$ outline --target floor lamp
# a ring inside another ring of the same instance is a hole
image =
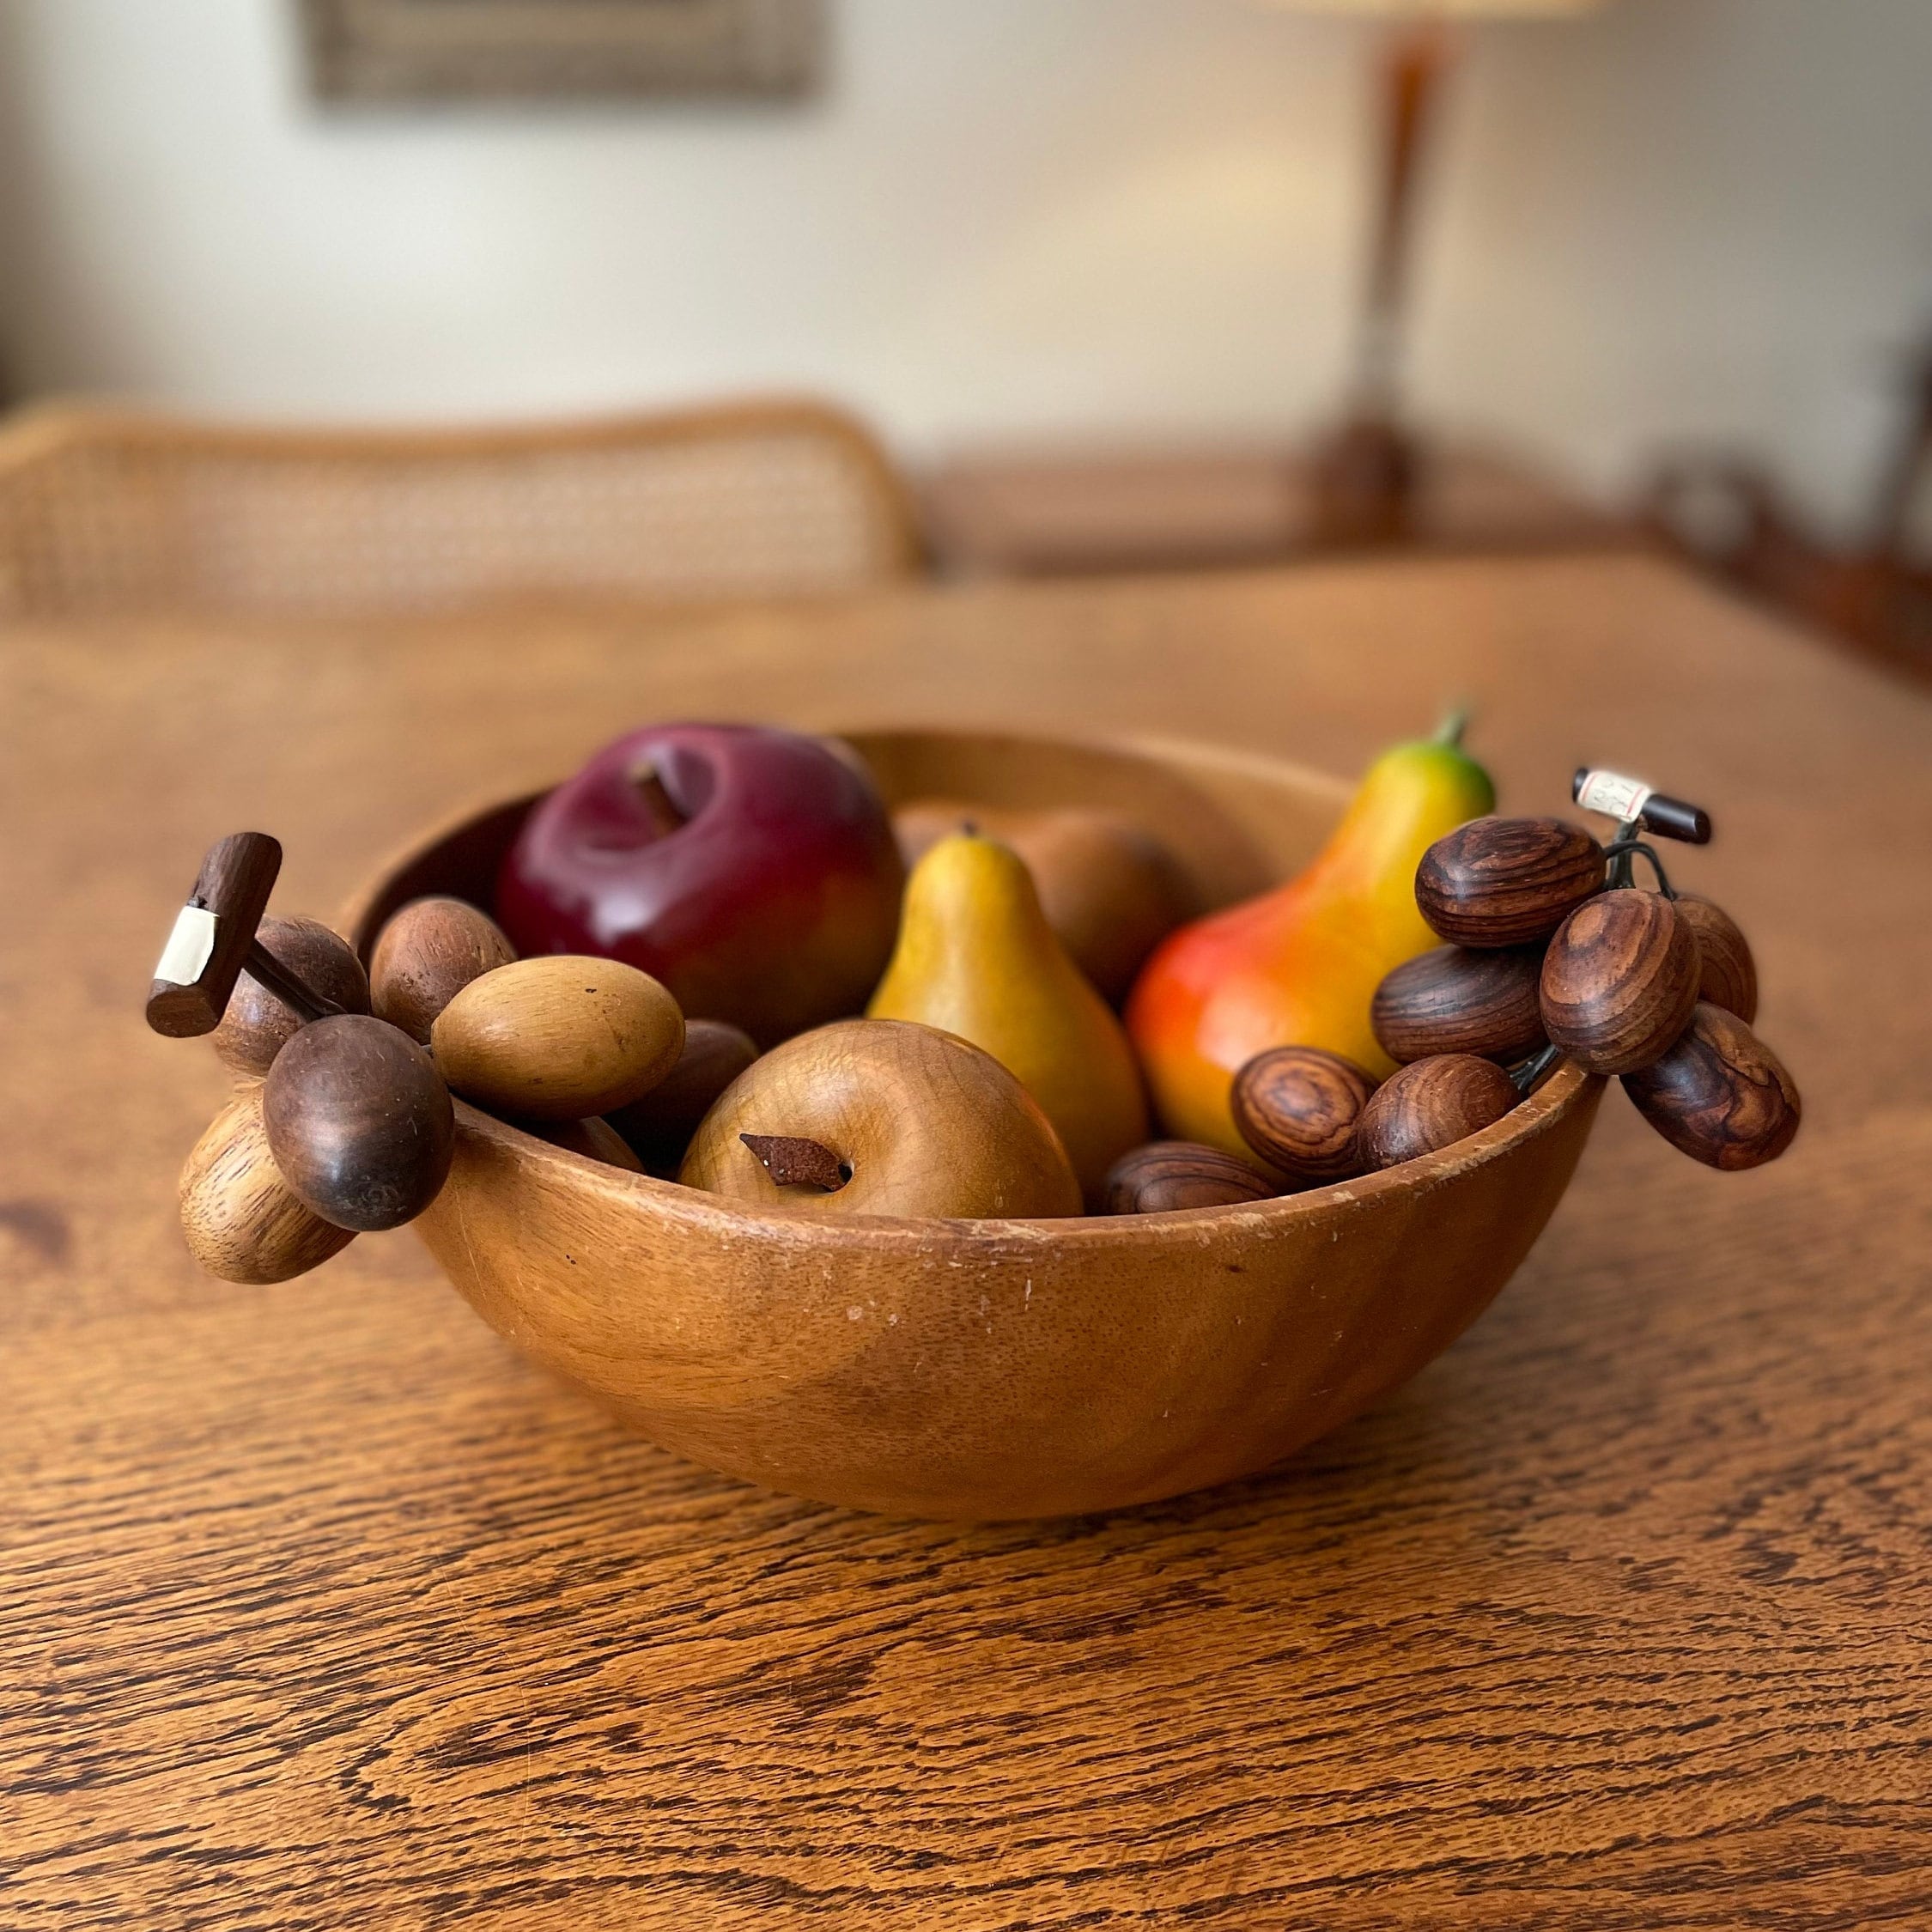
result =
[[[1411,533],[1423,456],[1400,408],[1400,373],[1419,181],[1425,162],[1431,125],[1457,55],[1461,25],[1472,18],[1581,15],[1596,0],[1262,0],[1271,6],[1380,15],[1387,22],[1379,52],[1380,171],[1362,307],[1358,320],[1347,407],[1342,423],[1321,440],[1312,465],[1316,542],[1338,547],[1400,542]]]

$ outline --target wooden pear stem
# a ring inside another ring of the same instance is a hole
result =
[[[836,1154],[819,1142],[806,1138],[740,1133],[739,1139],[765,1167],[775,1186],[804,1185],[816,1187],[826,1192],[836,1192],[846,1185],[851,1176]]]

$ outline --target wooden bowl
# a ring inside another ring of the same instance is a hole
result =
[[[995,1520],[1088,1512],[1170,1496],[1257,1470],[1340,1425],[1419,1370],[1484,1310],[1541,1232],[1577,1166],[1603,1084],[1566,1065],[1501,1123],[1441,1153],[1370,1177],[1253,1206],[1078,1221],[831,1220],[746,1207],[564,1152],[459,1103],[455,1165],[440,1200],[415,1225],[457,1288],[500,1334],[657,1443],[772,1488],[884,1512]],[[1189,866],[1208,904],[1246,896],[1305,862],[1341,810],[1346,787],[1287,764],[1160,742],[1109,747],[933,731],[848,734],[893,802],[932,793],[1014,806],[1083,802],[1124,807],[1157,829]],[[354,907],[348,928],[366,960],[383,919],[410,896],[445,891],[488,904],[497,863],[532,801],[524,799],[464,816],[382,872]]]

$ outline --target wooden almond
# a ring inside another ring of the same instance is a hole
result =
[[[370,987],[374,1012],[420,1042],[428,1045],[434,1022],[458,992],[470,982],[516,958],[515,950],[494,920],[469,902],[448,896],[428,896],[406,903],[384,925],[371,960]]]
[[[204,1269],[226,1281],[257,1285],[281,1282],[305,1273],[338,1252],[354,1238],[353,1230],[332,1225],[307,1207],[288,1186],[273,1158],[263,1120],[261,1086],[252,1083],[236,1094],[216,1117],[189,1154],[179,1182],[181,1226],[191,1254]]]
[[[683,1051],[686,1026],[676,1000],[656,979],[623,963],[586,956],[557,955],[513,961],[471,981],[456,993],[433,1024],[431,1043],[436,1063],[453,1090],[488,1110],[514,1118],[574,1120],[607,1114],[637,1101],[669,1074]]]

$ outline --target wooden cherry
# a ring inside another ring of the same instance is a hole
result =
[[[1475,949],[1451,945],[1435,949],[1395,967],[1382,981],[1370,1005],[1371,1026],[1386,1053],[1400,1064],[1443,1054],[1470,1054],[1506,1063],[1522,1059],[1546,1043],[1539,994],[1542,951],[1534,947]]]
[[[1244,1064],[1231,1089],[1230,1104],[1235,1123],[1243,1139],[1268,1166],[1293,1179],[1318,1183],[1340,1179],[1359,1171],[1353,1143],[1357,1123],[1376,1084],[1372,1076],[1352,1060],[1323,1049],[1296,1045],[1268,1049]]]
[[[1115,1214],[1147,1213],[1251,1203],[1275,1196],[1279,1191],[1278,1185],[1248,1163],[1204,1144],[1164,1140],[1134,1148],[1115,1163],[1105,1178],[1103,1192],[1106,1212]]]
[[[1737,1015],[1710,1002],[1699,1002],[1683,1035],[1652,1065],[1624,1077],[1623,1087],[1649,1124],[1678,1151],[1720,1170],[1735,1171],[1756,1167],[1777,1157],[1789,1147],[1801,1126],[1801,1107],[1798,1091],[1783,1065]]]
[[[191,1255],[208,1272],[226,1281],[253,1285],[278,1283],[304,1273],[333,1255],[354,1239],[354,1230],[326,1222],[305,1205],[289,1187],[271,1154],[264,1125],[260,1085],[250,1082],[218,1113],[187,1157],[178,1184],[181,1225]]]
[[[1552,817],[1488,817],[1474,819],[1435,841],[1424,854],[1414,881],[1417,904],[1425,920],[1443,939],[1464,946],[1489,948],[1527,945],[1547,939],[1577,907],[1604,888],[1605,848],[1583,828]]]
[[[307,918],[267,915],[258,923],[257,939],[287,975],[300,981],[325,1009],[366,1014],[371,1010],[370,982],[349,943],[319,921]],[[305,1015],[244,967],[210,1041],[220,1059],[235,1072],[264,1076],[280,1050],[304,1022]]]
[[[1417,1060],[1400,1069],[1379,1087],[1364,1109],[1356,1133],[1356,1157],[1363,1168],[1378,1170],[1440,1150],[1500,1121],[1514,1108],[1521,1096],[1509,1076],[1492,1060],[1466,1054],[1451,1054]]]
[[[1728,914],[1706,897],[1680,892],[1674,902],[1679,917],[1691,926],[1699,959],[1698,999],[1729,1011],[1748,1024],[1756,1018],[1759,998],[1758,979],[1753,956],[1743,933]]]
[[[683,1050],[669,1073],[642,1097],[606,1115],[611,1126],[621,1134],[648,1171],[673,1176],[699,1123],[724,1091],[758,1058],[758,1048],[748,1033],[728,1023],[696,1018],[686,1023]]]
[[[277,1055],[264,1085],[263,1109],[267,1137],[277,1166],[297,1198],[325,1220],[362,1233],[404,1225],[431,1203],[447,1175],[454,1150],[454,1117],[449,1092],[428,1053],[395,1027],[368,1015],[327,1016],[302,1027]]]
[[[516,951],[494,920],[473,905],[456,898],[439,896],[419,898],[403,906],[384,925],[371,957],[370,980],[374,1012],[422,1044],[428,1044],[433,1024],[457,993],[477,978],[517,958]]]
[[[1577,909],[1552,939],[1542,964],[1540,985],[1540,1013],[1548,1038],[1589,1072],[1608,1076],[1633,1072],[1659,1059],[1687,1025],[1698,993],[1699,956],[1692,931],[1664,894],[1631,888],[1605,892]]]

